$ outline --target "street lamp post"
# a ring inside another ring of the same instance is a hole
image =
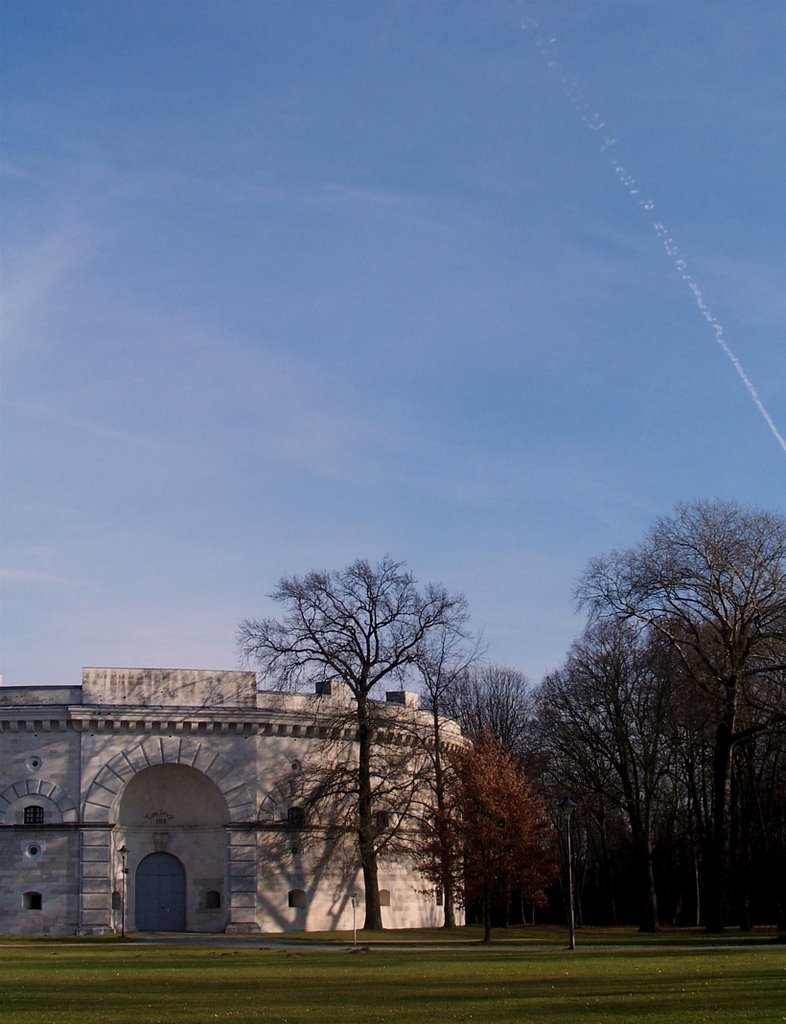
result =
[[[126,911],[127,879],[128,868],[127,870],[127,862],[128,850],[124,843],[119,849],[118,853],[121,859],[121,937],[125,937]]]
[[[571,831],[571,816],[577,804],[567,795],[558,804],[559,808],[564,814],[566,821],[568,880],[568,897],[569,949],[574,951],[576,947],[575,930],[574,897]]]

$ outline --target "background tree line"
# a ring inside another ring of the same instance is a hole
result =
[[[563,793],[571,793],[578,805],[574,820],[580,920],[600,923],[635,922],[645,931],[666,923],[701,924],[714,933],[730,922],[747,929],[759,921],[786,925],[786,520],[782,516],[718,501],[680,505],[672,515],[660,518],[636,547],[592,560],[577,586],[577,598],[589,613],[585,631],[573,645],[563,665],[521,698],[523,746],[517,754],[536,787],[553,808]]]
[[[418,843],[423,875],[443,895],[446,926],[454,924],[456,904],[478,907],[488,928],[493,910],[508,919],[516,902],[547,902],[544,914],[564,919],[564,887],[548,884],[566,827],[556,813],[560,797],[569,792],[578,806],[571,819],[579,923],[634,923],[649,931],[664,923],[703,924],[709,931],[773,921],[786,926],[786,518],[717,501],[686,504],[658,520],[637,546],[591,560],[577,587],[577,598],[588,614],[586,627],[559,668],[533,687],[518,670],[483,663],[481,646],[468,635],[466,600],[434,584],[420,590],[401,564],[386,558],[375,567],[360,561],[343,571],[282,580],[272,597],[287,609],[283,620],[249,620],[240,627],[240,651],[282,686],[344,682],[350,689],[359,755],[350,780],[340,783],[353,797],[351,820],[366,889],[366,928],[381,928],[375,860],[419,813]],[[422,690],[433,725],[415,758],[397,774],[387,770],[377,696],[383,684]],[[381,828],[377,795],[382,780],[406,807],[406,815],[387,816]],[[457,720],[473,745],[463,748],[442,742],[445,717]],[[523,812],[503,801],[515,793]],[[491,763],[471,762],[483,754]]]

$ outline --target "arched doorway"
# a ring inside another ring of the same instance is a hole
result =
[[[144,857],[139,863],[136,873],[136,928],[140,931],[184,931],[186,922],[185,905],[185,869],[178,858],[169,853],[157,852]]]
[[[151,765],[136,773],[124,787],[117,808],[116,850],[125,845],[129,870],[127,891],[128,925],[141,931],[158,930],[223,931],[229,918],[228,851],[228,832],[226,826],[230,817],[225,797],[215,782],[194,767],[175,763]]]

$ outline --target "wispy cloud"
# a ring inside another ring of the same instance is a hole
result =
[[[97,237],[95,229],[83,224],[75,224],[54,231],[42,238],[32,241],[21,250],[7,243],[4,258],[6,266],[2,299],[2,326],[3,346],[7,352],[35,344],[41,338],[35,328],[53,313],[53,299],[56,292],[71,277],[76,274],[96,245]]]
[[[30,177],[30,173],[24,167],[5,160],[0,160],[0,176],[18,180],[26,180]]]
[[[87,584],[85,580],[35,569],[7,567],[9,568],[0,568],[0,579],[5,584],[40,585],[44,586],[57,585],[82,586]]]
[[[134,431],[126,430],[87,418],[74,415],[52,406],[35,401],[23,403],[16,401],[9,401],[4,404],[8,410],[16,410],[25,415],[49,422],[57,426],[105,440],[160,450],[172,449],[171,445],[160,438]]]

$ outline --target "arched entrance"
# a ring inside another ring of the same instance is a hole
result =
[[[185,869],[178,858],[169,853],[157,852],[144,857],[137,866],[135,887],[136,891],[136,928],[140,931],[184,931],[186,922],[185,905]]]
[[[220,932],[226,927],[229,915],[228,836],[229,812],[225,798],[215,782],[194,767],[173,763],[150,766],[136,773],[125,786],[118,802],[115,847],[126,846],[129,872],[127,891],[128,925],[141,931],[195,931]]]

